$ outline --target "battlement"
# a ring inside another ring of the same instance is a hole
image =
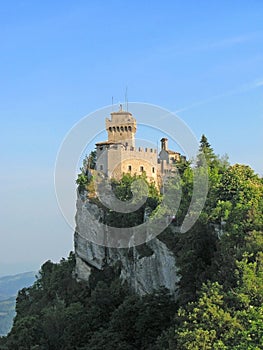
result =
[[[138,147],[138,149],[135,149],[139,152],[154,153],[156,154],[157,153],[157,149],[149,148],[145,147],[147,148]]]
[[[122,111],[122,105],[120,105],[120,111],[111,113],[111,118],[106,118],[105,123],[108,134],[108,141],[117,143],[122,142],[122,143],[126,142],[131,146],[135,146],[134,138],[136,131],[136,120],[129,111]]]
[[[120,150],[124,152],[126,151],[129,152],[136,152],[147,153],[151,154],[152,153],[157,154],[157,149],[153,148],[145,147],[138,147],[130,146],[129,144],[117,143],[116,143],[105,141],[106,142],[101,142],[96,144],[97,148],[99,151],[103,151],[111,149],[116,150]]]

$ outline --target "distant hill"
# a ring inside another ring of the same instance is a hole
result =
[[[0,301],[0,336],[6,335],[10,330],[12,326],[13,319],[15,315],[15,309],[16,297],[15,297],[8,298],[10,299]]]
[[[8,333],[11,328],[13,319],[15,315],[15,308],[16,296],[19,290],[25,287],[28,287],[33,284],[36,278],[35,279],[36,272],[27,272],[15,275],[0,277],[0,336]]]
[[[27,273],[23,273],[9,276],[0,277],[0,301],[3,300],[10,298],[8,297],[16,296],[18,290],[22,289],[22,288],[30,286],[35,281],[35,277],[36,273],[34,272],[25,272]]]

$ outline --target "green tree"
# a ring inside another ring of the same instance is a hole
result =
[[[86,189],[86,187],[88,183],[88,178],[86,174],[82,173],[79,173],[76,182],[79,187],[78,188],[80,192],[81,192]]]
[[[144,222],[144,216],[146,208],[152,212],[157,207],[160,202],[160,196],[154,184],[148,182],[145,174],[140,175],[140,176],[128,174],[123,174],[122,178],[118,181],[113,179],[111,184],[114,195],[121,201],[132,201],[134,197],[140,200],[140,197],[145,193],[147,196],[146,201],[141,206],[138,210],[128,213],[123,213],[117,212],[110,210],[105,210],[105,221],[109,226],[118,227],[131,227],[139,225]],[[138,180],[137,185],[136,193],[134,192],[135,190],[131,185]],[[144,189],[141,189],[141,186],[144,186]],[[144,191],[146,190],[148,194]]]
[[[213,149],[208,141],[207,137],[203,134],[201,137],[199,149],[200,154],[198,155],[197,160],[197,164],[198,166],[202,166],[206,165],[212,168],[215,167],[219,167],[220,163],[219,159],[215,154]],[[225,158],[223,163],[222,161],[221,164],[225,163]]]
[[[213,265],[214,269],[214,278],[224,285],[226,289],[236,286],[237,281],[235,276],[236,262],[242,259],[243,255],[246,251],[252,253],[262,250],[263,214],[263,189],[262,180],[247,166],[237,164],[228,168],[223,174],[218,185],[217,195],[218,201],[214,209],[213,214],[214,220],[222,224],[223,234],[219,243]]]
[[[88,157],[86,165],[88,169],[95,169],[96,166],[97,156],[96,150],[95,150],[91,151],[91,152]]]
[[[191,302],[184,308],[180,308],[176,316],[175,321],[176,327],[173,332],[169,331],[164,337],[159,339],[157,343],[160,350],[165,343],[166,345],[165,349],[173,349],[177,348],[183,350],[198,350],[202,349],[206,350],[227,349],[233,342],[237,333],[242,327],[236,317],[231,315],[231,313],[224,305],[224,298],[221,286],[217,283],[208,283],[202,287],[199,299],[195,302]]]
[[[263,250],[254,255],[245,253],[241,261],[237,261],[237,268],[236,272],[237,278],[237,287],[228,292],[228,302],[234,311],[237,318],[242,325],[242,329],[237,332],[237,339],[240,340],[233,345],[233,349],[237,350],[254,349],[258,350],[263,348]]]
[[[13,326],[12,330],[7,339],[7,348],[15,350],[26,350],[30,349],[32,345],[36,344],[41,336],[41,323],[39,317],[35,316],[26,316],[19,319],[17,319]]]

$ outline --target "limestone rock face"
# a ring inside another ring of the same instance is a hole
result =
[[[152,292],[163,287],[167,288],[172,294],[176,295],[176,283],[179,279],[175,256],[168,248],[165,243],[156,238],[142,245],[129,248],[109,248],[93,243],[92,240],[101,228],[98,222],[103,219],[103,210],[93,203],[84,199],[79,196],[77,203],[75,242],[76,266],[75,272],[78,279],[88,281],[93,268],[103,270],[106,266],[117,267],[120,269],[120,277],[123,281],[127,281],[128,285],[137,293],[141,295]]]

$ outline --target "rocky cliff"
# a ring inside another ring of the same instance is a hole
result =
[[[176,284],[179,279],[175,256],[162,239],[155,238],[148,242],[138,246],[129,248],[111,248],[100,245],[94,243],[96,236],[100,235],[103,228],[99,223],[103,220],[104,213],[102,208],[95,204],[94,201],[88,200],[86,196],[79,196],[77,201],[76,224],[76,229],[74,241],[75,245],[76,263],[76,275],[78,279],[88,281],[93,270],[102,270],[109,266],[118,270],[120,274],[120,278],[127,282],[130,287],[137,293],[141,295],[152,292],[163,287],[167,288],[172,294],[176,294]]]

